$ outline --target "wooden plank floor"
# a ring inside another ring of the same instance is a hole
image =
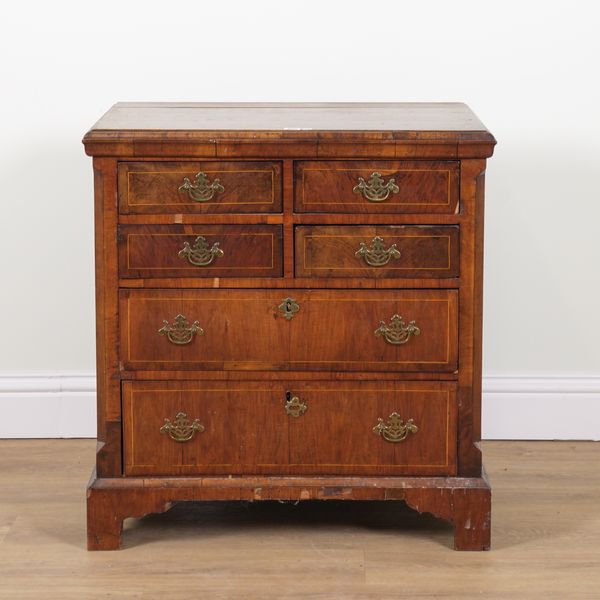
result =
[[[0,598],[10,600],[29,599],[93,599],[299,598],[306,599],[341,598],[366,599],[429,598],[600,599],[600,442],[487,442],[483,448],[493,489],[493,515],[492,552],[462,553],[450,550],[452,538],[449,526],[427,515],[419,516],[399,504],[326,502],[295,505],[281,503],[178,505],[166,514],[127,521],[122,552],[88,553],[85,549],[85,487],[92,467],[95,442],[90,440],[0,440]]]

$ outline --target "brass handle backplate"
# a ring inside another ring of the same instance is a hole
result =
[[[292,417],[297,418],[304,414],[308,408],[306,403],[300,400],[300,398],[296,396],[291,397],[289,392],[284,407],[286,414]]]
[[[382,436],[387,441],[395,443],[405,440],[409,433],[417,433],[419,429],[414,423],[413,419],[409,419],[406,423],[404,423],[399,413],[394,412],[389,416],[389,420],[386,424],[382,418],[378,418],[378,423],[373,429],[374,432]]]
[[[187,414],[183,412],[178,412],[173,422],[169,419],[165,417],[164,424],[160,429],[160,434],[168,433],[170,438],[177,442],[186,442],[192,439],[196,432],[203,433],[205,429],[198,419],[191,421],[188,419]]]
[[[206,239],[202,236],[198,236],[195,240],[193,246],[190,246],[189,242],[184,242],[184,247],[179,251],[178,256],[181,258],[186,258],[192,264],[196,266],[206,266],[211,264],[215,259],[224,255],[223,250],[219,247],[220,243],[216,241],[210,248]]]
[[[416,336],[420,335],[420,328],[416,325],[414,320],[406,324],[398,314],[392,316],[389,326],[383,321],[380,322],[380,326],[374,332],[376,336],[383,336],[386,342],[395,345],[401,345],[407,343],[412,335]]]
[[[380,267],[387,265],[391,258],[398,259],[401,257],[401,253],[397,248],[396,244],[392,244],[388,249],[385,249],[384,239],[376,235],[371,242],[370,248],[366,243],[361,242],[359,248],[355,254],[358,257],[362,257],[369,266]]]
[[[279,311],[286,320],[291,320],[294,316],[300,309],[300,306],[296,303],[295,299],[289,297],[284,299],[278,307]]]
[[[189,344],[195,335],[204,335],[204,331],[199,325],[199,321],[194,321],[191,325],[183,314],[178,314],[175,318],[172,326],[167,320],[163,320],[163,326],[157,331],[161,335],[166,335],[169,341],[177,345],[182,345]]]
[[[381,174],[377,172],[373,172],[367,181],[362,177],[358,177],[358,184],[353,188],[353,192],[358,194],[362,193],[363,197],[369,201],[374,202],[381,202],[387,200],[391,193],[397,193],[400,191],[398,186],[395,182],[395,178],[390,178],[386,184]]]
[[[195,177],[193,183],[188,177],[184,177],[183,184],[178,188],[180,192],[187,192],[188,196],[194,201],[199,202],[206,202],[211,200],[217,194],[226,191],[218,178],[211,182],[205,172],[198,172]]]

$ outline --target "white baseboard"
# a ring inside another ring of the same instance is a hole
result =
[[[515,439],[600,440],[600,377],[485,377],[483,384],[483,412],[482,431],[484,439]],[[90,375],[0,375],[0,438],[51,438],[96,437],[95,377]]]
[[[600,377],[484,377],[483,385],[482,439],[573,440],[600,440]]]
[[[32,375],[24,376],[0,375],[0,438],[83,438],[96,436],[96,410],[95,375]]]

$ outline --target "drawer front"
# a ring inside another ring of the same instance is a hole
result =
[[[425,226],[297,226],[295,230],[295,272],[298,277],[434,278],[457,277],[459,273],[459,228],[454,226],[439,227]]]
[[[227,162],[207,161],[203,162],[130,162],[120,163],[118,169],[118,188],[120,211],[124,213],[140,214],[159,213],[230,213],[281,212],[281,162]]]
[[[459,191],[459,162],[455,161],[300,161],[295,166],[295,210],[299,212],[362,213],[455,213],[458,207]]]
[[[395,371],[454,371],[457,367],[457,311],[458,299],[455,290],[419,291],[357,291],[338,290],[325,292],[313,291],[298,296],[299,311],[290,323],[291,351],[293,369],[320,370]]]
[[[432,371],[446,372],[457,370],[457,294],[455,290],[387,291],[305,290],[183,290],[179,291],[151,290],[121,290],[121,358],[125,369],[136,370],[174,369],[277,370]]]
[[[121,225],[119,229],[119,273],[122,278],[197,277],[282,277],[282,227],[277,225],[149,225],[145,226]]]
[[[286,383],[188,381],[184,382],[128,382],[123,384],[125,474],[132,475],[264,474],[453,475],[456,471],[456,409],[455,384],[434,382],[295,382]]]
[[[288,461],[288,433],[279,425],[287,423],[281,415],[284,409],[281,394],[274,393],[267,384],[210,382],[136,382],[123,384],[124,447],[125,473],[129,475],[158,474],[167,475],[213,473],[233,474],[251,471],[250,465],[285,465]]]

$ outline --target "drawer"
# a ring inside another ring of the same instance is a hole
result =
[[[161,213],[264,213],[281,212],[281,162],[228,162],[206,161],[202,162],[120,162],[118,169],[118,191],[120,212],[136,214]]]
[[[278,225],[120,225],[119,230],[119,275],[124,278],[191,277],[282,277],[282,228]]]
[[[125,473],[131,475],[266,474],[451,475],[456,474],[456,409],[455,384],[436,382],[289,382],[243,382],[127,382],[123,384],[124,445]]]
[[[455,213],[458,207],[459,191],[459,161],[300,161],[295,164],[295,212],[363,213]]]
[[[121,290],[121,358],[126,370],[181,369],[270,370],[438,371],[455,371],[457,366],[457,292],[453,290],[368,290],[209,290]]]
[[[428,278],[457,277],[459,273],[459,228],[455,226],[299,226],[295,228],[295,275],[301,277]]]

